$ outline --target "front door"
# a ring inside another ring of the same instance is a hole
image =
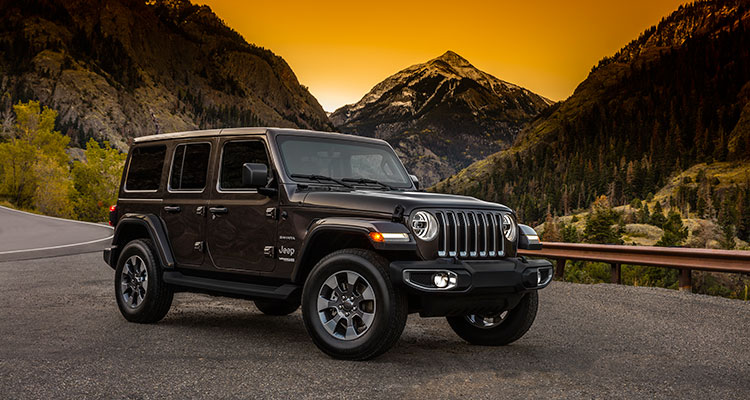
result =
[[[260,272],[272,271],[275,265],[274,252],[277,225],[276,220],[267,216],[267,211],[278,206],[278,198],[261,195],[257,190],[242,186],[242,166],[246,163],[262,163],[268,166],[269,175],[272,175],[273,167],[270,163],[265,142],[262,138],[252,139],[241,139],[222,139],[219,145],[221,150],[217,183],[209,202],[207,225],[207,243],[210,256],[215,267],[219,269],[230,270]]]
[[[206,210],[210,194],[207,186],[207,181],[211,151],[211,143],[204,141],[177,144],[172,150],[171,166],[167,185],[167,190],[164,196],[161,218],[165,223],[176,263],[180,266],[199,266],[203,264],[205,251],[204,239],[206,220]]]

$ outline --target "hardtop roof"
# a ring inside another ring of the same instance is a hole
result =
[[[133,140],[135,144],[150,142],[171,140],[178,139],[186,139],[206,137],[229,136],[256,135],[268,134],[273,136],[283,134],[311,137],[334,138],[338,138],[348,140],[354,140],[374,143],[385,143],[384,140],[348,134],[288,128],[252,127],[244,128],[232,128],[201,130],[168,133],[144,136],[138,137]]]

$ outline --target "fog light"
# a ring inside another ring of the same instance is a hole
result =
[[[542,276],[542,272],[541,270],[537,270],[537,286],[541,285],[541,284],[543,280]]]
[[[440,272],[433,275],[433,282],[436,287],[440,288],[444,288],[448,286],[449,282],[449,277],[447,273],[443,272]]]

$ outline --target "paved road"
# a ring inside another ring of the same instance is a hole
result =
[[[157,325],[128,324],[118,313],[113,296],[113,271],[103,264],[99,253],[0,263],[0,393],[7,398],[348,398],[735,398],[750,398],[750,303],[665,290],[608,285],[582,285],[554,282],[540,294],[541,308],[536,323],[524,338],[508,347],[486,348],[467,345],[456,337],[443,320],[410,317],[402,339],[390,352],[372,362],[344,362],[330,359],[317,350],[306,335],[299,312],[287,317],[268,317],[259,313],[249,302],[190,294],[178,294],[171,312]]]
[[[76,254],[102,249],[108,244],[112,234],[112,228],[106,225],[67,220],[28,213],[0,206],[0,261],[7,261]]]

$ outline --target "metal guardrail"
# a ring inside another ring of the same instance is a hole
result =
[[[551,242],[543,242],[543,250],[519,250],[520,255],[553,259],[557,261],[555,274],[558,278],[563,276],[566,260],[577,260],[609,263],[611,267],[611,283],[621,283],[621,264],[675,268],[680,270],[679,283],[680,290],[692,290],[691,270],[698,270],[718,272],[750,274],[750,251],[683,248],[640,246],[586,244]]]

